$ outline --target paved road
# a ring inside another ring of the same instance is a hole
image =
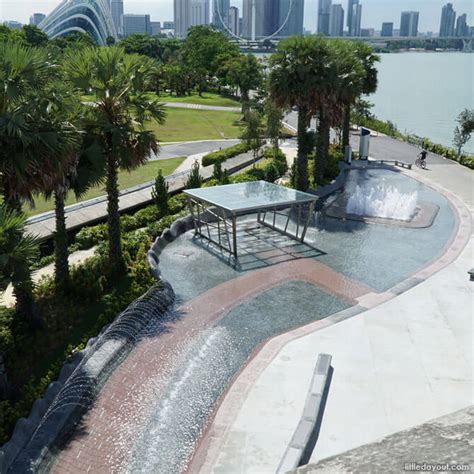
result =
[[[197,104],[192,104],[176,102],[170,102],[163,104],[167,107],[174,108],[183,108],[197,110],[223,111],[238,112],[242,111],[240,107],[213,106],[209,105]]]
[[[460,165],[453,161],[432,153],[429,153],[427,161],[428,165],[426,170],[422,170],[418,168],[414,168],[415,173],[422,175],[434,181],[445,188],[455,191],[462,196],[464,202],[472,209],[474,206],[474,172],[468,168]],[[408,163],[414,163],[420,151],[418,147],[384,135],[371,137],[370,152],[370,156],[375,159],[382,160],[397,160],[404,161]],[[296,128],[297,124],[297,115],[294,111],[286,116],[285,121],[292,127]],[[359,136],[356,134],[351,134],[351,145],[355,151],[359,149]]]
[[[207,140],[187,142],[175,143],[162,145],[161,151],[156,156],[154,153],[150,160],[156,160],[167,159],[176,157],[189,156],[201,153],[205,153],[220,149],[220,148],[224,149],[234,145],[241,141],[238,139],[226,139],[224,140]]]

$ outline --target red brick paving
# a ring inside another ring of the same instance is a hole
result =
[[[213,288],[177,309],[183,314],[180,319],[167,324],[166,331],[155,337],[144,338],[135,348],[121,366],[116,369],[107,382],[93,405],[82,420],[79,431],[59,455],[51,472],[58,473],[113,473],[125,471],[134,441],[148,417],[151,407],[147,400],[152,399],[162,386],[165,375],[166,365],[159,362],[170,360],[177,349],[182,344],[219,319],[231,309],[262,292],[286,281],[299,280],[310,282],[327,291],[356,303],[355,299],[374,290],[337,273],[327,266],[312,259],[299,259],[251,272]]]

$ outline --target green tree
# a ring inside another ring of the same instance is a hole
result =
[[[458,124],[455,129],[453,143],[456,147],[458,156],[460,156],[462,152],[462,148],[467,144],[471,137],[474,132],[474,109],[464,109],[459,115],[457,119]]]
[[[0,44],[0,189],[5,204],[20,213],[23,201],[33,202],[33,193],[42,191],[57,168],[57,162],[52,158],[58,144],[54,135],[50,133],[45,119],[48,115],[47,103],[44,99],[44,90],[55,68],[45,51],[38,48],[27,47],[18,42],[8,41]]]
[[[244,55],[240,54],[227,60],[222,66],[219,74],[224,77],[227,84],[231,86],[239,89],[241,97],[242,107],[242,112],[244,115],[249,111],[250,93],[251,90],[258,89],[262,86],[262,68],[256,58],[253,54]]]
[[[279,107],[268,97],[265,102],[266,130],[267,136],[271,141],[274,151],[275,156],[279,150],[279,141],[281,134],[282,121],[284,117],[283,110]]]
[[[221,32],[210,27],[201,25],[190,28],[183,48],[183,59],[185,63],[191,70],[197,84],[199,95],[201,95],[210,79],[216,76],[218,69],[222,63],[228,59],[239,55],[239,50],[237,46],[230,42],[228,38]]]
[[[0,205],[0,290],[4,291],[10,283],[12,284],[15,298],[16,298],[16,307],[17,313],[27,317],[33,325],[38,323],[38,319],[34,304],[33,291],[33,284],[31,276],[31,264],[38,255],[38,242],[37,238],[29,234],[25,233],[26,219],[24,215],[20,214],[4,205]]]
[[[222,181],[223,175],[222,163],[219,161],[218,161],[214,163],[213,169],[213,173],[212,178],[217,180],[220,183]]]
[[[190,173],[188,177],[187,181],[185,185],[186,189],[189,189],[200,188],[202,184],[203,180],[200,174],[200,166],[198,161],[195,161],[191,167]]]
[[[270,60],[270,69],[269,82],[270,96],[277,106],[286,109],[293,107],[298,107],[298,124],[297,128],[298,152],[293,175],[296,187],[300,190],[306,190],[309,184],[308,177],[308,155],[312,147],[312,140],[307,131],[311,118],[319,110],[321,103],[321,94],[325,81],[326,73],[325,69],[329,53],[326,40],[319,37],[295,36],[280,42],[276,52],[272,56]]]
[[[48,43],[49,39],[47,34],[36,26],[34,25],[24,25],[22,28],[22,33],[25,39],[26,43],[32,46],[39,47],[44,46]]]
[[[151,196],[154,203],[158,209],[161,216],[165,216],[168,212],[169,186],[165,178],[162,173],[162,169],[159,169],[152,192]]]
[[[131,170],[145,163],[152,151],[158,152],[158,144],[153,132],[144,129],[148,120],[155,120],[163,124],[165,115],[162,105],[155,99],[150,98],[145,92],[152,78],[155,63],[151,59],[136,55],[127,55],[122,48],[115,46],[98,48],[88,48],[67,56],[64,66],[67,78],[80,90],[89,92],[94,98],[87,102],[88,107],[84,120],[86,132],[96,140],[102,153],[106,178],[108,239],[110,268],[117,271],[124,270],[124,264],[121,243],[121,234],[119,210],[118,169]]]
[[[342,140],[342,149],[349,145],[350,131],[350,120],[351,110],[358,98],[364,95],[374,94],[377,89],[378,83],[378,75],[377,64],[380,60],[379,56],[375,54],[374,49],[368,44],[362,42],[350,43],[353,53],[353,62],[352,60],[353,69],[342,86],[341,93],[345,107],[344,112]],[[339,44],[339,51],[343,47]]]
[[[145,34],[136,33],[131,35],[130,35],[120,41],[119,46],[123,47],[127,54],[138,54],[147,56],[161,61],[163,54],[163,46],[159,38]]]
[[[258,155],[259,150],[263,146],[264,142],[262,138],[263,134],[263,128],[261,115],[257,112],[253,111],[248,111],[245,117],[245,128],[241,138],[253,152],[254,164],[255,165]]]

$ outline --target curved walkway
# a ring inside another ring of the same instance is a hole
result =
[[[76,429],[74,437],[60,453],[53,469],[55,473],[104,472],[124,472],[132,453],[133,445],[153,406],[150,402],[163,387],[167,368],[178,347],[193,336],[214,323],[233,308],[270,288],[287,281],[301,280],[309,282],[357,305],[356,299],[370,293],[372,289],[339,274],[325,265],[311,259],[301,259],[279,264],[277,272],[273,266],[248,273],[236,279],[223,283],[188,302],[177,310],[177,314],[164,322],[156,337],[150,337],[142,341],[119,368],[114,371],[95,402]]]
[[[456,209],[460,220],[457,234],[443,256],[386,294],[362,296],[358,301],[369,310],[344,321],[337,315],[296,330],[271,340],[235,381],[221,405],[193,460],[190,472],[221,473],[274,473],[300,419],[317,353],[331,353],[334,372],[320,434],[311,461],[315,462],[463,408],[473,403],[473,341],[472,324],[473,292],[467,273],[473,264],[473,242],[471,224],[473,207],[474,173],[470,170],[435,156],[427,173],[415,169],[407,174],[429,185],[447,196]],[[398,142],[396,159],[410,161],[414,148]]]

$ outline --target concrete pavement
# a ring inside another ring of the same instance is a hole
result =
[[[281,460],[302,413],[317,354],[332,354],[334,371],[318,441],[311,459],[313,463],[375,441],[399,431],[409,429],[433,419],[470,406],[473,402],[473,285],[467,274],[474,261],[471,223],[473,210],[474,171],[430,154],[428,171],[416,169],[406,173],[447,194],[456,207],[461,220],[457,238],[448,250],[449,258],[443,257],[434,262],[430,271],[422,270],[416,275],[425,281],[392,299],[375,301],[361,300],[359,304],[372,308],[348,319],[332,324],[330,316],[327,326],[320,325],[291,332],[270,341],[234,382],[221,405],[190,470],[211,473],[273,473]],[[372,139],[371,155],[378,159],[395,159],[414,162],[417,152],[416,147],[384,137]]]
[[[87,224],[91,224],[105,218],[107,214],[107,202],[106,195],[71,205],[66,207],[67,230],[72,230]],[[240,140],[213,140],[206,141],[169,144],[163,147],[160,157],[170,158],[184,155],[188,156],[199,150],[204,150],[201,155],[220,148],[226,148],[236,144]],[[119,206],[121,211],[129,210],[151,201],[151,192],[154,181],[149,182],[132,187],[122,191],[119,200]],[[55,229],[55,218],[53,210],[28,218],[27,230],[31,233],[37,235],[42,239],[46,239],[52,236]],[[181,189],[187,180],[187,174],[191,165],[195,160],[186,160],[187,165],[166,178],[172,192]],[[223,168],[230,169],[239,168],[248,158],[236,157],[227,161]],[[202,168],[202,176],[207,178],[212,175],[212,167]]]
[[[172,108],[181,108],[197,110],[221,111],[241,112],[241,107],[214,106],[210,105],[200,104],[194,104],[175,102],[168,102],[163,105]]]

